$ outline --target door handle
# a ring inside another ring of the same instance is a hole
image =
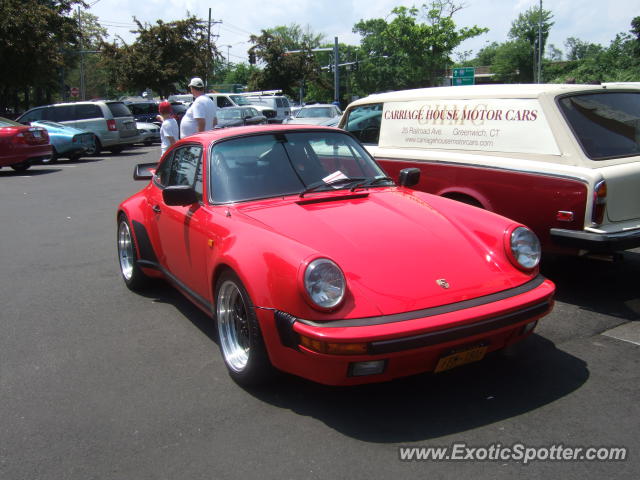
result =
[[[159,205],[154,205],[153,204],[152,209],[155,213],[161,213],[161,207],[160,209]]]

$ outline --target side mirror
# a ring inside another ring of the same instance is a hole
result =
[[[415,185],[419,182],[420,176],[420,169],[416,168],[405,168],[400,171],[399,176],[398,185],[406,187],[411,187]]]
[[[198,200],[195,190],[191,186],[183,185],[179,185],[175,186],[170,186],[165,188],[162,193],[164,203],[170,206],[187,206],[196,203]]]
[[[135,180],[150,180],[153,176],[157,167],[157,162],[152,163],[147,163],[137,164],[134,169],[133,178]]]

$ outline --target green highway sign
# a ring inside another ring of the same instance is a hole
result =
[[[475,81],[475,67],[464,67],[462,68],[454,68],[453,71],[452,85],[456,86],[467,85],[474,85]]]

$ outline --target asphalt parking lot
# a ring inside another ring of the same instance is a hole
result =
[[[388,383],[354,388],[330,388],[285,375],[266,388],[245,391],[229,379],[220,356],[213,322],[168,285],[159,283],[143,295],[130,293],[120,279],[115,250],[115,208],[120,201],[144,185],[132,180],[133,165],[158,159],[160,146],[129,149],[121,154],[35,167],[23,173],[0,169],[0,224],[2,229],[0,263],[0,479],[281,479],[494,478],[640,479],[640,285],[640,251],[627,252],[620,262],[555,257],[544,262],[543,273],[557,283],[556,307],[513,357],[498,356],[439,375],[425,375]],[[533,461],[529,466],[513,460],[483,461],[400,461],[400,447],[444,447],[462,443],[474,448],[523,444],[528,447],[626,447],[627,461]]]

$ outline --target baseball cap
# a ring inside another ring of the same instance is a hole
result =
[[[159,108],[159,113],[164,114],[168,113],[172,113],[172,107],[169,101],[164,101],[159,104],[158,110]]]
[[[192,78],[188,86],[191,87],[200,88],[198,89],[204,88],[204,83],[202,79],[198,77],[193,77],[195,78]]]

